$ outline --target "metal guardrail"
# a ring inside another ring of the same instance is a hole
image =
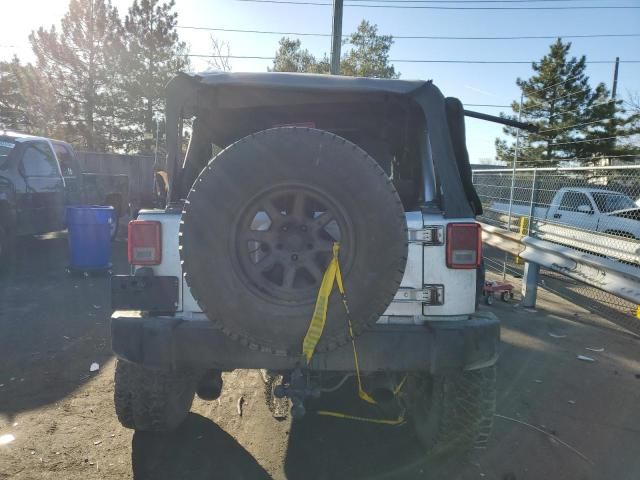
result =
[[[640,165],[611,165],[615,160],[601,162],[608,166],[577,167],[473,169],[473,183],[482,202],[484,212],[477,220],[514,234],[508,238],[504,233],[492,235],[495,248],[487,248],[485,255],[486,268],[494,273],[522,278],[522,306],[535,306],[539,277],[543,275],[547,287],[624,328],[640,335],[640,310],[636,296],[625,290],[629,283],[627,267],[632,267],[631,276],[635,278],[640,270],[640,219],[635,208],[630,202],[640,207]],[[526,260],[518,253],[533,249],[521,241],[526,236],[563,246],[577,255],[583,253],[596,257],[589,268],[580,266],[590,257],[579,257],[577,265],[564,256],[566,263],[551,259],[548,252],[545,259],[548,268]],[[591,203],[594,215],[586,213],[579,207]],[[612,277],[619,266],[625,270],[615,282]],[[620,220],[606,218],[607,211]],[[581,193],[589,194],[586,202]]]
[[[521,235],[490,225],[482,224],[483,232],[483,239],[487,244],[511,254],[516,255],[527,261],[560,273],[571,278],[612,294],[636,304],[640,304],[640,268],[620,261],[617,255],[607,256],[607,252],[597,251],[598,255],[575,249],[587,250],[597,243],[597,239],[572,239],[573,245],[562,245],[544,239]],[[639,262],[636,254],[634,261]]]
[[[537,221],[532,228],[534,237],[567,246],[589,253],[600,255],[607,258],[621,260],[619,261],[640,265],[640,242],[622,237],[600,233],[596,233],[580,229],[549,223]]]
[[[482,229],[482,237],[483,243],[494,247],[518,257],[521,252],[522,252],[524,248],[522,244],[523,235],[518,234],[504,229],[483,223],[481,223]]]

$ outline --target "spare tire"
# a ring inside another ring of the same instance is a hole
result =
[[[375,323],[395,295],[403,275],[407,253],[407,228],[402,204],[390,180],[374,159],[353,143],[328,132],[309,128],[283,127],[259,132],[239,140],[218,154],[199,175],[187,197],[181,223],[181,253],[185,278],[194,297],[209,319],[219,324],[224,332],[250,348],[279,354],[298,355],[312,315],[320,283],[331,256],[333,241],[340,241],[340,263],[356,335]],[[336,290],[330,297],[325,328],[316,350],[326,351],[348,342],[345,311]]]

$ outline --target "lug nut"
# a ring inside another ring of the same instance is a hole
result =
[[[298,256],[297,254],[293,254],[291,257],[291,258],[293,261],[297,261],[298,260]]]

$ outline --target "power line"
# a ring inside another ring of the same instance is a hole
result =
[[[611,118],[607,118],[603,119],[589,122],[575,124],[567,126],[540,130],[537,132],[538,134],[555,131],[569,130],[575,128],[583,126],[595,124],[603,122],[608,122],[612,120]]]
[[[555,101],[560,100],[571,97],[578,94],[582,93],[586,95],[590,92],[583,90],[577,90],[565,95],[559,97],[555,97],[548,100],[543,101],[543,103],[547,103],[548,104]]]
[[[561,111],[555,112],[548,117],[551,118],[557,115],[561,115],[569,113],[583,113],[593,108],[600,106],[608,105],[609,104],[614,103],[618,100],[612,99],[602,102],[597,102],[587,106],[583,109],[578,108],[576,109]]]
[[[547,40],[561,38],[619,38],[640,37],[640,33],[630,33],[626,34],[612,33],[604,34],[550,35],[549,36],[541,35],[501,36],[441,36],[419,35],[391,35],[394,40],[418,40],[422,39],[429,40],[519,40],[542,39]],[[308,36],[313,37],[331,37],[330,33],[299,32],[244,29],[220,28],[182,25],[178,25],[177,28],[184,29],[210,31],[219,32],[242,33],[274,35]],[[342,36],[349,39],[350,35],[346,34]]]
[[[560,3],[576,1],[599,1],[597,0],[348,0],[354,2],[364,2],[387,3],[415,3],[438,4],[464,4],[487,3],[543,3],[547,2],[554,3]]]
[[[636,158],[640,157],[640,155],[636,154],[626,154],[622,155],[606,155],[583,157],[560,158],[542,159],[524,159],[523,162],[531,163],[535,162],[536,163],[565,162],[585,160],[599,160],[603,159],[624,158]]]
[[[477,107],[481,107],[500,108],[509,108],[512,106],[508,105],[504,105],[488,104],[479,104],[463,103],[464,106]]]
[[[436,59],[390,59],[389,61],[393,63],[429,63],[452,64],[529,64],[533,61],[511,61],[489,60],[458,60]],[[187,54],[186,57],[215,58],[224,58],[247,59],[257,59],[272,60],[276,58],[273,56],[254,56],[232,55],[216,55],[194,54]],[[594,61],[588,61],[585,63],[602,64],[612,64],[616,61],[602,60],[596,60]],[[640,60],[621,60],[620,63],[640,63]]]
[[[568,78],[560,82],[551,85],[542,89],[536,90],[536,92],[543,92],[556,87],[563,84],[580,77],[584,74],[581,73],[576,75],[569,77]]]
[[[255,30],[239,29],[219,28],[205,27],[193,26],[179,25],[175,28],[196,30],[215,31],[238,33],[266,34],[277,35],[309,36],[324,37],[331,37],[331,33],[322,33],[300,32],[291,32],[271,31]],[[343,37],[347,37],[350,35],[343,35]]]
[[[220,58],[243,59],[252,59],[269,60],[273,60],[276,58],[272,56],[266,57],[268,56],[253,56],[231,55],[216,55],[194,54],[185,54],[186,57],[209,58]]]
[[[529,98],[533,104],[525,108],[523,106],[523,111],[534,109],[539,107],[540,108],[548,107],[553,102],[567,98],[577,94],[584,93],[582,94],[586,95],[590,92],[583,90],[577,90],[575,91],[563,96],[557,97],[552,98],[547,100],[535,101]]]
[[[480,7],[450,6],[416,5],[380,4],[365,4],[364,3],[348,3],[344,6],[362,8],[377,8],[400,9],[417,9],[440,10],[468,10],[475,11],[530,10],[567,10],[590,9],[604,10],[605,9],[640,9],[640,6],[625,6],[617,5],[613,6],[609,5],[603,6],[555,6],[551,7],[547,6],[505,7]],[[240,2],[259,3],[314,6],[331,6],[332,3],[309,1],[277,0],[235,0]],[[377,0],[367,0],[371,2]]]
[[[606,105],[612,103],[614,103],[618,100],[614,99],[610,99],[608,100],[594,103],[585,107],[584,109],[585,111],[598,106]],[[581,107],[576,109],[566,110],[561,110],[554,112],[550,114],[550,118],[560,114],[570,113],[581,112]],[[537,103],[533,105],[528,107],[523,107],[521,111],[526,112],[538,108],[544,107],[544,104]]]
[[[487,60],[449,60],[439,59],[435,60],[421,59],[392,59],[389,61],[399,63],[440,63],[485,64],[529,64],[535,61],[509,61]],[[606,60],[596,60],[592,61],[586,61],[587,64],[614,64],[616,61]],[[620,60],[620,63],[640,63],[640,60]]]
[[[391,35],[395,41],[395,39],[418,39],[441,40],[521,40],[540,39],[551,40],[559,38],[595,38],[638,37],[640,34],[636,33],[631,34],[595,34],[573,35],[555,35],[551,36],[537,35],[505,36],[417,36],[399,36]]]
[[[550,143],[546,146],[557,146],[582,143],[597,142],[619,138],[633,136],[639,134],[633,133],[625,134],[613,136],[596,138],[592,139],[584,139],[566,142]]]

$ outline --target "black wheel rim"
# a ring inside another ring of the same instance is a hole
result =
[[[333,242],[340,242],[340,265],[344,275],[349,270],[352,257],[353,227],[348,216],[327,193],[314,188],[300,185],[287,185],[273,188],[254,197],[245,207],[235,230],[234,246],[236,258],[241,269],[241,278],[251,290],[272,302],[285,303],[309,303],[315,301],[325,270],[332,256]]]

